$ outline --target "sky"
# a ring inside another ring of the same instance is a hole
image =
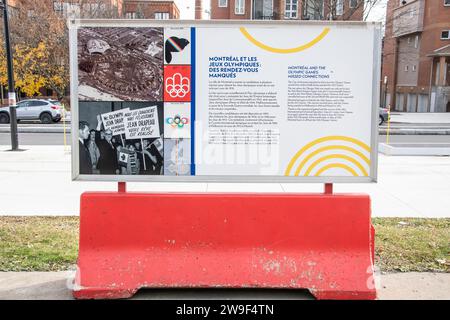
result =
[[[177,5],[180,10],[181,19],[194,19],[195,15],[194,11],[195,7],[195,0],[175,0]],[[378,0],[377,4],[371,11],[367,20],[370,21],[384,21],[387,0]],[[210,7],[210,0],[203,0],[204,9],[209,11]],[[209,18],[208,14],[204,14],[204,18]],[[212,1],[218,1],[214,0]]]
[[[379,0],[375,6],[373,8],[369,14],[369,16],[367,20],[368,21],[384,22],[385,20],[387,0]]]

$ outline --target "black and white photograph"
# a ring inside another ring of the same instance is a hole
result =
[[[79,100],[86,101],[162,101],[163,83],[163,67],[164,43],[163,28],[139,28],[135,27],[107,28],[93,28],[85,27],[78,30],[78,78],[79,82],[78,93]]]
[[[163,104],[159,102],[80,102],[79,109],[79,125],[78,129],[79,141],[79,174],[91,175],[164,175],[164,145],[163,134],[164,130],[163,113]]]

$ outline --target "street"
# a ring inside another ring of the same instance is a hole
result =
[[[18,135],[19,141],[19,145],[64,145],[64,133],[19,133]],[[0,145],[10,145],[11,143],[10,133],[0,133]],[[67,134],[66,138],[67,144],[71,144],[70,135],[71,134]]]

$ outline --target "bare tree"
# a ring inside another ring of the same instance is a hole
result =
[[[320,20],[350,20],[354,19],[354,15],[359,11],[361,12],[363,20],[366,20],[374,6],[378,4],[381,0],[301,0],[303,10],[302,15],[303,19]]]
[[[13,48],[18,45],[22,48],[36,48],[40,45],[45,45],[46,51],[46,62],[40,64],[36,67],[36,71],[46,79],[45,84],[46,88],[51,89],[55,92],[60,99],[64,97],[69,84],[69,44],[67,22],[67,17],[72,16],[79,18],[115,18],[119,17],[118,8],[111,4],[111,1],[101,0],[80,0],[66,1],[44,0],[19,0],[16,8],[11,15],[10,21],[11,27],[11,37]],[[0,37],[4,34],[2,31]]]

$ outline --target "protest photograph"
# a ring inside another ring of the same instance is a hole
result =
[[[95,175],[164,175],[164,147],[163,134],[164,130],[163,111],[163,104],[156,102],[80,102],[79,111],[79,166],[80,174]]]

